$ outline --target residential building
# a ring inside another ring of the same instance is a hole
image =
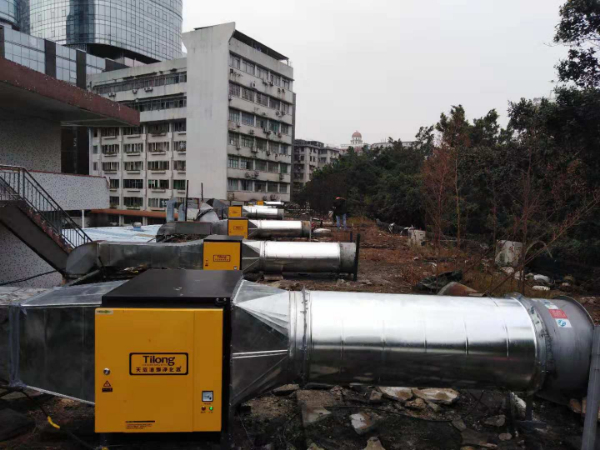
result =
[[[181,57],[182,0],[157,1],[153,0],[122,0],[109,2],[105,0],[8,0],[9,6],[14,3],[19,11],[19,24],[21,31],[31,35],[53,41],[59,44],[84,50],[93,55],[116,60],[128,66],[134,66],[136,60],[145,63],[168,60]],[[7,0],[0,0],[0,4]]]
[[[317,141],[295,140],[294,143],[293,166],[293,185],[294,191],[300,190],[305,184],[311,180],[314,171],[339,159],[340,149],[326,146],[324,143]]]
[[[290,200],[291,154],[295,122],[293,83],[293,70],[286,57],[235,29],[235,24],[231,23],[195,30],[182,36],[189,55],[183,58],[89,76],[90,87],[94,92],[140,111],[141,127],[94,131],[90,139],[90,173],[108,177],[111,184],[111,209],[98,212],[112,216],[114,222],[123,223],[136,217],[145,223],[153,223],[156,212],[165,211],[167,200],[173,197],[184,198],[189,180],[189,197],[242,201],[267,199]]]
[[[11,28],[15,28],[18,26],[19,8],[19,2],[22,0],[0,0],[0,25],[6,25]]]
[[[89,241],[81,227],[84,223],[82,216],[91,209],[109,207],[109,185],[103,177],[77,176],[61,173],[61,126],[139,126],[139,114],[135,111],[78,88],[45,73],[52,60],[35,38],[27,37],[19,44],[15,44],[15,36],[20,39],[20,33],[0,27],[1,35],[9,40],[0,39],[0,122],[0,250],[0,284],[36,287],[53,287],[61,284],[69,252],[74,248]],[[1,56],[8,48],[12,61]],[[54,52],[54,64],[58,58]],[[25,280],[18,283],[11,283],[17,280]]]

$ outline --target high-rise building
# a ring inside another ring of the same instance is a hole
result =
[[[216,198],[224,200],[290,200],[291,159],[295,120],[295,95],[293,91],[293,70],[287,57],[235,29],[234,23],[198,29],[183,35],[188,57],[94,75],[88,78],[94,92],[140,111],[141,126],[134,128],[117,128],[94,131],[91,137],[90,174],[106,176],[111,184],[111,209],[102,212],[110,216],[109,222],[122,224],[134,221],[151,222],[163,220],[167,201],[174,197],[184,198],[188,181],[190,198]]]
[[[19,8],[20,2],[23,0],[0,0],[0,24],[8,25],[12,28],[18,27]]]
[[[182,0],[5,0],[0,0],[0,15],[2,15],[2,4],[8,1],[9,11],[19,11],[18,23],[22,31],[34,36],[54,41],[59,44],[81,49],[96,56],[113,59],[130,66],[136,61],[147,63],[172,59],[180,57],[182,52],[181,38],[182,22]]]
[[[299,191],[304,185],[310,181],[315,170],[333,162],[339,159],[340,149],[329,147],[322,142],[301,140],[294,140],[293,167],[293,191]]]

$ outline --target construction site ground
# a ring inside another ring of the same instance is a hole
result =
[[[306,449],[431,450],[478,449],[482,448],[551,450],[579,448],[584,416],[563,405],[559,405],[537,398],[533,399],[533,421],[525,420],[523,402],[518,398],[511,403],[509,392],[479,391],[442,392],[432,397],[424,396],[420,390],[407,391],[410,398],[394,398],[375,386],[287,386],[249,401],[237,411],[230,430],[232,449]],[[331,277],[267,277],[259,282],[290,290],[308,289],[382,293],[418,293],[414,286],[424,278],[455,270],[463,270],[462,283],[482,293],[493,291],[493,295],[501,296],[521,289],[520,281],[494,266],[493,252],[477,246],[460,252],[446,247],[438,256],[432,246],[412,247],[405,236],[392,235],[369,223],[353,225],[353,237],[361,234],[359,279]],[[94,448],[100,445],[100,437],[94,434],[94,407],[71,400],[36,394],[30,398],[16,391],[0,400],[0,416],[8,409],[21,414],[25,422],[22,434],[0,444],[1,449],[79,449],[84,447],[71,436],[50,426],[41,407],[63,428]],[[147,435],[113,435],[108,443],[108,448],[131,449],[219,449],[218,438],[195,435]],[[597,280],[577,280],[577,274],[571,274],[575,281],[568,284],[568,292],[553,288],[544,292],[533,290],[534,282],[526,282],[525,295],[550,298],[558,295],[570,295],[583,303],[597,323],[600,318],[600,296],[594,290]],[[330,236],[321,240],[350,241],[350,232],[334,231]],[[358,423],[358,419],[356,414],[362,414],[366,422]]]

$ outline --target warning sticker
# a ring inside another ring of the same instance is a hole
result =
[[[229,255],[214,255],[213,258],[213,262],[221,262],[219,263],[230,262],[231,260],[231,256]]]
[[[560,309],[553,309],[548,311],[553,318],[558,319],[568,319],[568,317],[564,311]]]
[[[571,320],[565,319],[555,319],[557,323],[558,327],[563,328],[572,328],[570,321]]]
[[[102,388],[102,392],[105,393],[112,393],[113,391],[112,385],[108,382],[110,381],[106,381],[103,386]]]
[[[126,422],[126,429],[129,430],[142,430],[147,429],[153,427],[153,426],[155,422],[153,421],[129,421],[131,422]]]
[[[188,353],[132,353],[130,356],[130,375],[149,376],[164,375],[179,376],[188,375]]]
[[[542,300],[542,302],[547,309],[552,310],[558,310],[559,308],[559,307],[555,305],[555,304],[548,300]]]

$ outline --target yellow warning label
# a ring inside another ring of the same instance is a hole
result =
[[[230,262],[231,260],[231,256],[229,255],[214,255],[213,258],[213,262]]]
[[[130,375],[150,376],[155,375],[188,375],[188,353],[132,353],[130,356]]]
[[[103,386],[102,388],[102,392],[104,393],[108,393],[113,392],[113,390],[112,386],[109,381],[106,381]]]
[[[126,429],[129,430],[142,430],[147,429],[153,427],[154,423],[154,421],[140,421],[138,422],[126,422]]]

